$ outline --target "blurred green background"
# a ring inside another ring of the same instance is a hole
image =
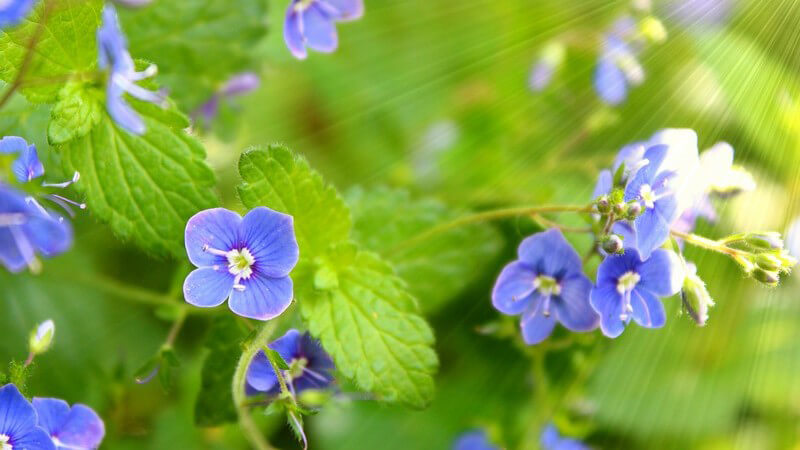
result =
[[[720,23],[680,20],[674,8],[681,1],[655,2],[653,11],[670,33],[666,42],[646,48],[640,59],[647,77],[622,106],[612,109],[598,100],[591,86],[600,33],[631,6],[625,0],[421,0],[367,1],[364,19],[339,25],[340,47],[333,55],[312,54],[306,62],[293,59],[281,39],[285,2],[270,2],[270,34],[256,45],[243,49],[256,57],[262,88],[226,107],[220,119],[202,137],[220,181],[219,192],[226,206],[240,210],[234,191],[238,155],[249,146],[280,141],[308,157],[314,167],[343,192],[357,185],[367,193],[382,186],[407,189],[412,197],[432,197],[454,207],[479,209],[507,205],[589,201],[596,175],[625,143],[643,139],[662,127],[695,128],[703,149],[722,139],[734,145],[737,162],[752,171],[760,188],[719,205],[722,220],[715,226],[701,224],[699,231],[712,237],[743,230],[784,229],[800,210],[800,3],[790,0],[731,1],[728,16]],[[413,411],[379,404],[353,396],[337,400],[308,420],[311,449],[448,448],[459,432],[483,426],[508,448],[536,448],[543,423],[553,420],[564,432],[599,448],[785,449],[800,443],[800,281],[796,275],[772,290],[758,286],[724,257],[687,249],[716,302],[707,327],[698,328],[680,311],[678,298],[667,299],[668,323],[661,331],[631,327],[613,342],[596,333],[571,337],[559,332],[543,348],[525,349],[504,331],[515,326],[492,309],[489,297],[494,278],[524,236],[537,228],[524,220],[495,223],[503,245],[480,256],[480,271],[454,287],[452,298],[432,306],[419,299],[434,327],[441,361],[436,398],[429,410]],[[57,325],[55,348],[40,358],[29,389],[40,396],[54,396],[93,405],[107,421],[105,448],[247,448],[237,426],[201,429],[192,424],[209,316],[192,316],[176,343],[180,364],[174,389],[133,383],[133,373],[159,348],[170,326],[148,307],[127,302],[121,284],[166,293],[179,261],[154,261],[112,236],[106,227],[84,214],[76,222],[76,246],[68,255],[47,262],[41,276],[0,274],[1,328],[0,359],[23,358],[28,331],[39,321],[52,317]],[[556,37],[569,40],[566,60],[545,92],[534,94],[528,88],[528,75],[541,47]],[[42,149],[47,112],[10,105],[0,115],[4,135],[23,126]],[[257,417],[275,445],[298,448],[279,417]],[[581,253],[589,242],[574,240]],[[187,96],[184,107],[198,104]]]

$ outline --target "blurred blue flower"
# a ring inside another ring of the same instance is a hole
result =
[[[47,433],[37,425],[37,414],[33,407],[13,384],[7,384],[0,389],[0,449],[7,450],[15,449],[46,450],[56,449]]]
[[[623,254],[610,255],[603,260],[597,270],[597,283],[591,293],[591,305],[601,317],[600,326],[605,335],[613,338],[619,336],[632,317],[641,327],[654,328],[663,326],[666,320],[664,308],[659,298],[670,296],[678,292],[682,284],[684,277],[682,264],[674,253],[663,249],[654,250],[648,260],[643,261],[636,249],[627,248]]]
[[[216,117],[219,109],[219,103],[224,99],[228,99],[243,95],[258,88],[260,81],[258,75],[252,72],[243,72],[233,76],[216,92],[194,113],[193,117],[202,117],[205,124],[209,123]]]
[[[557,321],[572,331],[588,331],[597,327],[598,317],[589,305],[589,297],[592,285],[589,279],[582,273],[580,257],[557,228],[535,234],[523,240],[518,249],[519,259],[507,265],[503,270],[497,280],[492,293],[493,306],[504,314],[513,315],[522,314],[521,327],[524,340],[529,344],[539,343],[550,335]]]
[[[333,361],[316,340],[307,333],[301,333],[297,330],[291,328],[285,335],[269,344],[268,347],[280,354],[289,367],[288,371],[283,369],[282,374],[293,396],[307,389],[326,389],[334,380],[330,373],[334,368]],[[278,394],[280,390],[279,381],[263,350],[257,353],[252,360],[247,372],[246,379],[249,386],[253,390],[270,394]]]
[[[551,81],[555,72],[562,63],[566,52],[564,46],[561,42],[555,41],[547,44],[543,49],[539,57],[532,68],[529,78],[529,86],[533,92],[537,92],[543,90]]]
[[[638,61],[634,50],[620,37],[613,35],[605,35],[603,47],[594,75],[594,88],[603,101],[611,105],[621,104],[627,97],[629,85],[637,86],[644,81],[644,71]]]
[[[731,0],[668,0],[662,4],[663,9],[666,17],[674,18],[679,22],[686,26],[702,28],[724,24],[730,16],[734,2]]]
[[[146,131],[146,127],[142,119],[127,103],[124,98],[125,93],[145,102],[149,102],[164,106],[165,98],[159,93],[148,90],[135,84],[137,82],[155,75],[157,71],[156,66],[151,65],[141,72],[136,71],[134,62],[127,48],[127,43],[120,27],[115,8],[108,3],[103,10],[103,23],[97,32],[97,38],[99,51],[98,64],[101,69],[110,69],[109,80],[107,84],[106,97],[107,110],[116,123],[123,128],[135,134],[142,134]]]
[[[183,288],[186,301],[198,307],[216,307],[230,297],[229,308],[240,316],[261,320],[268,320],[281,314],[290,304],[293,296],[292,281],[288,275],[298,261],[299,250],[295,237],[292,217],[264,207],[259,207],[248,212],[244,218],[232,211],[220,207],[199,212],[188,221],[185,232],[185,243],[189,259],[197,268],[186,278]]]
[[[284,38],[288,48],[296,58],[303,59],[307,57],[306,47],[320,52],[329,53],[334,51],[338,45],[338,38],[334,22],[353,20],[360,18],[364,12],[363,0],[292,0],[288,7],[284,25]]]
[[[491,443],[485,431],[484,430],[476,429],[464,433],[459,436],[454,443],[452,449],[455,450],[499,450],[499,447]]]
[[[39,270],[40,264],[36,256],[37,252],[45,257],[51,257],[64,252],[69,249],[72,243],[72,229],[68,221],[44,209],[31,198],[16,190],[0,184],[0,262],[10,271],[14,273],[19,272],[27,266],[34,272]]]
[[[5,0],[0,3],[0,29],[15,25],[21,22],[30,12],[34,4],[34,0]]]
[[[589,447],[578,440],[570,438],[561,437],[558,431],[553,424],[548,424],[544,428],[540,438],[540,443],[543,450],[589,450]]]
[[[19,155],[12,165],[12,170],[15,176],[20,183],[28,182],[35,178],[42,176],[44,173],[44,167],[39,159],[35,145],[27,143],[23,138],[15,136],[5,136],[0,141],[0,154],[15,154]]]
[[[102,419],[88,406],[76,404],[71,407],[63,400],[51,398],[34,398],[32,402],[38,416],[38,424],[49,436],[57,449],[85,450],[98,448],[105,434],[105,428]]]

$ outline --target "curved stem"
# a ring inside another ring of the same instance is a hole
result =
[[[672,236],[682,239],[689,244],[720,253],[726,254],[733,257],[740,256],[746,256],[750,253],[729,247],[720,242],[701,236],[690,233],[686,233],[675,230],[669,230]]]
[[[512,207],[486,211],[463,216],[452,221],[440,224],[429,229],[395,246],[387,251],[388,255],[408,247],[413,246],[434,236],[441,233],[457,227],[473,223],[526,215],[533,215],[546,213],[565,212],[588,213],[593,212],[593,205],[545,205],[541,206],[530,206]]]
[[[269,340],[274,332],[278,321],[272,320],[265,323],[252,340],[247,343],[237,365],[233,378],[232,385],[233,401],[239,417],[240,426],[253,447],[259,450],[268,450],[273,449],[259,430],[249,414],[245,390],[245,386],[247,370],[250,362],[259,350],[266,346]]]
[[[533,216],[534,221],[538,222],[541,225],[546,228],[557,228],[564,232],[583,233],[592,233],[593,229],[590,227],[575,227],[571,226],[563,225],[551,220],[546,218],[539,214]]]

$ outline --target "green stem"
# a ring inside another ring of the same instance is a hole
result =
[[[258,450],[268,450],[273,449],[264,437],[252,419],[247,408],[247,400],[245,390],[245,386],[247,370],[252,359],[260,349],[267,345],[277,326],[277,321],[272,320],[265,323],[254,338],[247,343],[237,365],[233,378],[232,385],[233,401],[239,417],[239,422],[243,432],[250,442],[252,446]]]
[[[388,255],[399,251],[405,248],[414,246],[432,237],[457,227],[473,223],[500,219],[519,216],[534,215],[547,213],[566,212],[588,213],[593,212],[593,205],[544,205],[542,206],[526,206],[505,208],[481,212],[463,216],[452,221],[437,225],[405,241],[400,243],[387,251]]]
[[[734,257],[740,256],[741,257],[750,255],[747,252],[729,247],[718,241],[690,233],[686,233],[675,230],[671,230],[670,233],[675,237],[679,238],[692,245]]]

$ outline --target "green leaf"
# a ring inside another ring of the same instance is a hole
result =
[[[433,376],[438,364],[433,347],[433,335],[429,326],[417,312],[416,302],[394,270],[376,254],[360,249],[349,240],[351,224],[348,209],[334,188],[325,184],[319,175],[311,169],[303,158],[295,155],[285,147],[273,145],[266,149],[253,149],[242,155],[239,166],[243,182],[239,187],[240,198],[248,208],[264,206],[292,215],[300,250],[300,262],[292,274],[297,298],[310,332],[321,340],[323,346],[333,357],[337,367],[346,377],[354,379],[361,388],[373,392],[383,400],[402,402],[415,407],[423,407],[431,401],[433,393]]]
[[[107,222],[118,235],[132,240],[145,250],[158,255],[184,256],[183,237],[186,221],[199,210],[213,207],[218,203],[213,191],[215,175],[204,161],[205,153],[200,143],[182,130],[188,123],[183,116],[170,110],[162,110],[154,105],[135,103],[147,126],[147,132],[139,137],[120,128],[105,113],[89,134],[59,146],[66,171],[80,171],[81,179],[75,186],[86,195],[86,203],[93,214]]]
[[[39,2],[36,8],[22,24],[7,30],[0,35],[0,79],[13,84],[23,66],[30,43],[35,42],[35,50],[28,62],[21,80],[23,84],[21,91],[30,101],[41,103],[55,101],[62,87],[70,77],[95,69],[97,64],[96,30],[100,23],[103,0],[49,0]]]
[[[51,119],[48,125],[47,134],[48,140],[51,145],[63,144],[73,139],[82,137],[89,133],[94,125],[100,121],[103,111],[102,106],[98,99],[98,91],[93,89],[86,89],[86,86],[80,83],[71,82],[64,86],[59,93],[57,101],[51,111]]]
[[[373,392],[385,401],[399,401],[418,408],[425,407],[432,399],[434,388],[433,376],[438,364],[437,357],[432,347],[434,339],[429,325],[415,312],[417,308],[414,298],[409,294],[404,283],[394,272],[390,266],[373,253],[360,250],[352,243],[343,243],[333,249],[328,256],[313,264],[297,268],[295,284],[302,313],[312,334],[319,337],[324,347],[333,357],[339,370],[349,378],[353,378],[362,389]],[[338,287],[331,289],[316,289],[313,282],[314,271],[320,269],[337,273]]]
[[[253,56],[256,45],[267,33],[267,0],[241,0],[233,8],[229,0],[184,0],[179,2],[169,1],[155,2],[146,9],[131,11],[120,11],[122,25],[129,38],[129,49],[133,55],[151,60],[158,65],[161,81],[170,88],[171,94],[187,110],[195,108],[233,74],[257,66]]]
[[[245,152],[241,157],[239,164],[239,172],[244,182],[238,187],[239,196],[246,207],[266,206],[273,209],[293,216],[296,235],[300,249],[301,257],[311,257],[324,254],[330,245],[348,239],[351,225],[349,212],[342,199],[333,187],[325,185],[321,177],[311,169],[305,159],[292,153],[288,148],[280,145],[271,145],[265,149],[255,149]]]
[[[266,346],[263,350],[265,354],[270,361],[272,363],[280,369],[283,370],[289,370],[290,367],[278,352]]]
[[[384,188],[363,189],[357,188],[349,191],[346,196],[352,211],[354,224],[353,238],[367,248],[380,254],[396,268],[398,274],[409,284],[409,289],[420,301],[422,309],[427,312],[433,311],[464,289],[471,280],[481,275],[492,266],[501,246],[501,236],[491,227],[484,224],[468,225],[454,228],[423,242],[412,245],[403,245],[411,238],[437,225],[454,219],[464,214],[453,211],[437,200],[431,199],[412,199],[407,191]]]
[[[231,315],[217,317],[214,321],[205,341],[205,346],[209,351],[202,368],[201,385],[195,405],[195,423],[200,426],[214,426],[238,420],[232,394],[231,383],[241,351],[240,344],[247,334]]]

